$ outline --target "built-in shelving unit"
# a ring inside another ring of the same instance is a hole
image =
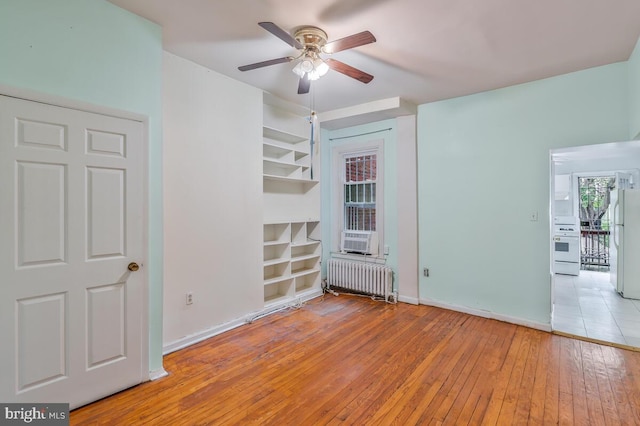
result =
[[[266,305],[299,297],[307,296],[311,293],[317,292],[320,288],[320,261],[321,255],[319,221],[303,221],[301,222],[269,223],[264,225],[264,296]]]
[[[320,209],[320,190],[318,175],[313,169],[317,164],[310,139],[311,131],[310,124],[306,118],[285,108],[265,103],[263,113],[263,191],[264,213],[264,256],[263,260],[264,276],[264,300],[266,309],[286,304],[298,299],[307,299],[321,294],[320,279],[321,245],[320,240],[321,236],[319,223]]]
[[[272,180],[284,182],[294,182],[310,184],[316,184],[318,181],[311,178],[311,164],[310,145],[308,137],[265,126],[263,129],[263,177],[268,180]]]

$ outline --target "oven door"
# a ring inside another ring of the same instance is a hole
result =
[[[565,262],[579,262],[580,257],[579,248],[579,237],[555,236],[554,239],[554,261]]]

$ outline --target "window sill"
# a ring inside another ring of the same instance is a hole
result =
[[[351,253],[333,252],[333,250],[330,254],[331,258],[350,260],[358,261],[367,263],[386,264],[386,256],[375,256]]]

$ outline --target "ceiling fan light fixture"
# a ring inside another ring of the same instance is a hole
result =
[[[299,61],[292,70],[292,71],[300,77],[304,77],[304,74],[312,72],[315,69],[313,60],[310,58],[306,57]]]
[[[295,65],[292,71],[301,78],[306,74],[309,80],[317,80],[328,72],[329,67],[319,56],[314,58],[307,56]]]
[[[329,68],[329,67],[321,58],[317,58],[315,62],[314,63],[314,67],[316,71],[319,75],[320,77],[324,75],[328,72]]]
[[[305,73],[305,72],[302,68],[302,62],[299,62],[293,67],[292,72],[294,73],[300,77],[303,77]]]

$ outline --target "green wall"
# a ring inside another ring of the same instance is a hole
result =
[[[640,37],[628,62],[628,66],[630,106],[629,111],[630,133],[630,139],[640,139]]]
[[[419,266],[430,268],[430,278],[420,276],[419,298],[545,325],[550,323],[550,278],[549,149],[627,140],[629,132],[627,66],[624,62],[474,95],[421,105],[418,112],[418,152]],[[528,220],[532,212],[538,213],[538,221]]]
[[[331,221],[331,209],[333,195],[331,191],[331,175],[336,172],[332,170],[332,149],[337,146],[348,144],[363,143],[374,140],[383,139],[384,147],[384,244],[389,246],[389,254],[386,260],[386,264],[394,269],[396,281],[401,278],[397,275],[398,267],[397,253],[398,241],[398,229],[397,224],[399,219],[397,208],[397,175],[396,168],[397,161],[396,120],[386,120],[378,122],[331,131],[323,129],[321,135],[321,174],[323,182],[321,200],[322,210],[321,214],[323,241],[328,243],[323,244],[323,259],[330,257],[330,251],[340,243],[332,238],[331,226],[327,226]]]
[[[162,366],[162,161],[161,93],[162,47],[160,27],[102,0],[1,0],[0,8],[0,84],[22,88],[145,115],[149,117],[149,242],[149,260],[147,265],[150,282],[150,370],[159,370]]]

